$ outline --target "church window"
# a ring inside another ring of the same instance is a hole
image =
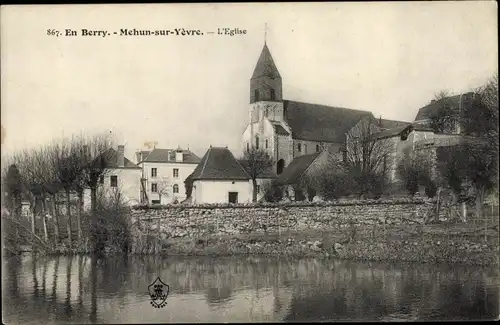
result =
[[[254,91],[254,98],[256,102],[259,101],[259,91],[260,90],[256,89]]]
[[[320,150],[320,146],[318,143],[316,146],[316,152],[319,152]]]
[[[250,149],[250,146],[248,142],[247,143],[247,151],[251,150]]]
[[[270,98],[273,102],[275,99],[275,91],[276,90],[272,89],[270,91]]]
[[[265,147],[267,150],[268,146],[268,139],[266,139],[265,142]]]
[[[304,144],[304,153],[307,154],[307,146],[308,145]]]
[[[256,144],[256,148],[258,151],[259,147],[259,137],[257,136],[255,138]]]
[[[302,147],[300,142],[299,144],[298,142],[297,147],[297,151],[300,152],[301,152]]]

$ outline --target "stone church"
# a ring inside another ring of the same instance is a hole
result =
[[[295,158],[305,155],[316,153],[326,149],[333,153],[342,153],[345,149],[346,133],[361,120],[368,117],[374,118],[372,113],[367,111],[321,105],[287,100],[283,98],[282,79],[268,47],[265,43],[250,81],[249,123],[243,133],[242,138],[243,149],[246,150],[251,147],[267,149],[276,162],[274,172],[279,175]],[[392,128],[402,122],[380,119],[380,128],[385,129]]]

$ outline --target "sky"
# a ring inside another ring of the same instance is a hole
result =
[[[131,160],[146,141],[156,141],[158,148],[189,148],[201,157],[210,146],[227,146],[236,156],[241,153],[241,136],[248,122],[249,81],[263,46],[265,38],[282,78],[285,99],[371,111],[376,117],[412,122],[419,108],[426,105],[438,91],[446,90],[455,93],[468,91],[486,82],[498,69],[497,5],[494,1],[454,2],[324,3],[172,4],[1,6],[1,101],[2,153],[8,153],[45,144],[54,139],[84,132],[88,134],[106,132],[113,134],[119,144],[124,144],[126,156]],[[172,30],[178,28],[201,30],[203,36],[119,36],[120,29]],[[78,31],[78,36],[48,36],[47,29],[64,32],[66,28]],[[247,33],[232,36],[216,34],[218,28],[237,28]],[[81,29],[108,30],[109,36],[81,36]]]

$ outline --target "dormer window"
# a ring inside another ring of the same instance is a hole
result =
[[[275,91],[276,90],[272,89],[270,91],[270,100],[273,101],[275,100]]]
[[[259,101],[259,91],[260,90],[256,89],[254,91],[254,96],[255,102]]]

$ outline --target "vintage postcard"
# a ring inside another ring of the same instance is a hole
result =
[[[1,6],[1,151],[2,319],[5,324],[308,322],[499,320],[498,90],[498,21],[496,1],[428,1],[424,2],[214,3]]]

